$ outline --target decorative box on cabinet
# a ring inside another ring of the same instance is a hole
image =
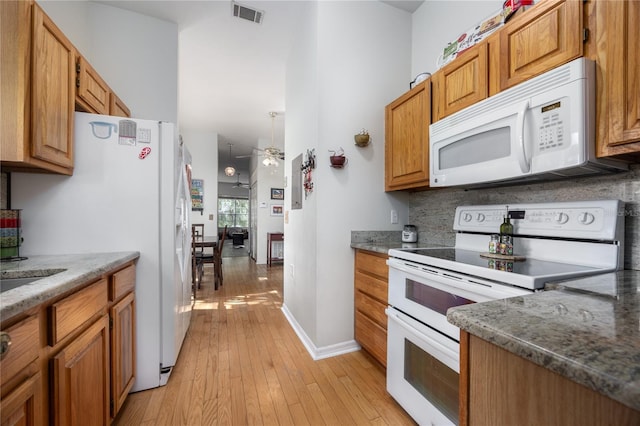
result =
[[[385,191],[392,191],[406,189],[423,189],[429,187],[429,125],[431,121],[431,80],[427,79],[385,107]]]
[[[0,59],[2,91],[0,117],[2,123],[1,144],[2,167],[4,171],[44,171],[70,175],[73,170],[73,121],[75,89],[75,48],[59,29],[37,4],[29,1],[1,1],[0,6],[0,26],[2,45],[2,55]]]
[[[386,367],[387,351],[387,318],[385,312],[388,302],[388,266],[386,265],[387,255],[361,250],[355,250],[354,298],[355,302],[355,340],[379,362]]]

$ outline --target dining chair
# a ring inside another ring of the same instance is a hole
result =
[[[222,236],[214,249],[214,275],[215,273],[214,282],[214,290],[217,290],[221,286],[223,282],[222,261],[222,252],[227,232],[227,226],[225,226]]]
[[[198,249],[196,253],[197,258],[203,263],[214,263],[214,258],[215,250],[213,249],[210,251],[207,249],[212,246],[205,244],[204,228],[204,224],[200,223],[196,223],[191,227],[195,227],[195,231],[197,235],[197,243]]]
[[[191,235],[192,245],[191,249],[192,253],[191,259],[192,263],[192,285],[195,299],[196,293],[196,287],[198,290],[201,286],[201,282],[204,274],[204,267],[201,256],[203,248],[201,244],[203,237],[201,232],[199,232],[198,227],[194,224],[191,229],[192,233]]]

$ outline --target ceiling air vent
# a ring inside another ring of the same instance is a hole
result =
[[[262,11],[244,6],[234,2],[232,2],[233,16],[254,22],[260,24],[264,15],[264,11]]]

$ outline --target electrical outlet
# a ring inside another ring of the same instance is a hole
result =
[[[214,220],[214,216],[213,214],[209,214],[209,220],[212,221]]]
[[[290,274],[292,278],[295,278],[295,269],[294,264],[290,264],[289,267],[290,265]]]
[[[396,210],[391,210],[391,214],[390,218],[391,224],[397,224],[398,222],[398,214]]]

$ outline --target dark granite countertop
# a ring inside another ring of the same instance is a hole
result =
[[[29,256],[27,260],[1,263],[0,268],[0,280],[28,277],[40,277],[49,273],[53,273],[53,275],[42,277],[32,282],[10,290],[5,291],[0,294],[0,319],[4,321],[29,309],[85,283],[98,278],[103,274],[115,269],[124,264],[139,257],[139,252],[114,252],[112,253],[100,253],[69,255],[48,255]]]
[[[451,308],[447,313],[448,321],[472,334],[637,410],[640,410],[640,277],[640,271],[627,270],[613,273],[546,284],[546,291],[524,296]]]

